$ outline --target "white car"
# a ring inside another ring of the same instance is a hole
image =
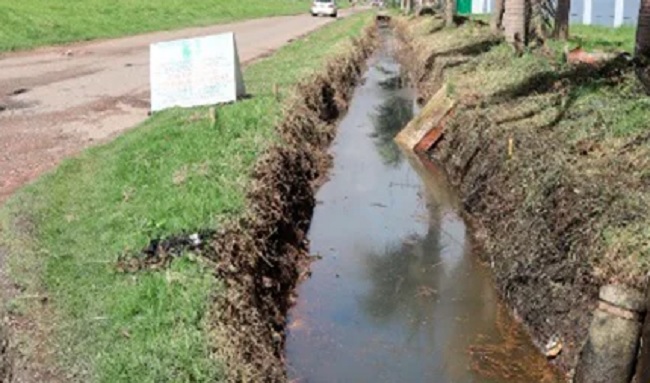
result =
[[[314,16],[324,15],[332,17],[337,17],[338,9],[335,0],[315,0],[312,5],[311,10],[311,15]]]

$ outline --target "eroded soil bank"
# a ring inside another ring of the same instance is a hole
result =
[[[443,165],[460,196],[465,213],[476,229],[476,236],[483,248],[479,253],[492,268],[501,296],[528,328],[540,347],[555,339],[563,347],[556,361],[567,373],[571,371],[584,341],[599,287],[605,283],[621,283],[641,289],[645,283],[648,248],[646,225],[649,187],[647,173],[648,135],[633,120],[635,107],[644,96],[637,86],[631,68],[614,60],[600,67],[571,67],[557,61],[556,51],[542,50],[518,58],[481,22],[467,21],[457,28],[444,29],[441,20],[435,18],[403,19],[398,29],[403,42],[403,55],[411,75],[421,89],[424,103],[446,83],[456,103],[455,111],[446,124],[442,139],[429,155]]]
[[[392,139],[420,109],[414,104],[415,93],[403,81],[395,55],[396,42],[389,30],[380,34],[381,46],[368,62],[368,70],[354,93],[349,110],[339,125],[332,151],[334,162],[327,181],[316,193],[317,202],[308,235],[311,252],[320,256],[311,266],[310,278],[298,286],[297,304],[290,312],[286,348],[291,382],[421,382],[454,383],[555,382],[559,380],[522,329],[501,306],[487,269],[473,253],[471,234],[460,215],[458,201],[446,183],[445,174],[432,163],[401,151]]]
[[[247,197],[247,212],[241,220],[227,225],[213,236],[203,250],[203,255],[214,261],[217,275],[225,282],[227,293],[217,300],[213,314],[215,326],[212,332],[226,347],[214,351],[216,357],[224,361],[231,381],[285,381],[286,375],[283,359],[285,318],[288,309],[291,305],[294,288],[309,261],[306,236],[315,203],[313,194],[330,164],[330,157],[327,150],[334,137],[336,121],[347,108],[347,102],[362,71],[364,63],[374,46],[376,34],[374,26],[368,28],[363,37],[354,43],[353,49],[331,60],[323,74],[310,79],[299,86],[294,98],[287,106],[285,117],[278,127],[282,141],[272,147],[258,160],[252,175],[252,188]]]

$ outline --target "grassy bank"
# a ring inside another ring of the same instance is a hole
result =
[[[0,212],[4,243],[11,251],[11,270],[24,296],[46,295],[52,317],[46,318],[54,344],[48,350],[55,351],[61,370],[80,381],[126,382],[209,381],[222,379],[225,373],[220,361],[212,358],[209,344],[205,314],[215,295],[227,293],[199,258],[189,257],[173,264],[171,269],[126,275],[115,272],[115,263],[119,255],[142,248],[150,238],[203,228],[215,228],[226,219],[239,216],[245,208],[245,194],[251,184],[249,176],[256,160],[278,137],[274,129],[282,114],[282,98],[289,96],[296,82],[320,71],[327,58],[349,49],[351,37],[359,35],[371,16],[363,13],[330,25],[285,47],[269,58],[248,67],[243,75],[252,98],[219,108],[214,122],[207,108],[172,110],[157,114],[141,126],[106,145],[91,149],[78,157],[64,162],[58,169],[15,195]],[[8,304],[13,316],[44,322],[38,316],[40,304],[19,297]],[[280,100],[274,95],[274,84],[278,84]],[[26,349],[44,347],[28,343]]]
[[[173,0],[148,1],[144,0],[121,0],[115,1],[93,0],[30,0],[24,1],[0,0],[0,52],[53,44],[121,36],[146,32],[193,26],[199,26],[258,17],[303,13],[307,13],[310,3],[306,0],[266,0],[262,1],[248,0],[195,0],[191,1]]]
[[[633,52],[635,39],[636,27],[625,25],[619,28],[612,28],[600,26],[572,25],[571,30],[570,43],[581,46],[587,50],[621,51]]]
[[[598,67],[577,67],[566,64],[562,58],[563,43],[554,42],[516,57],[510,47],[490,35],[487,27],[470,22],[456,29],[443,28],[440,20],[430,18],[410,21],[401,30],[412,42],[411,54],[416,56],[412,70],[424,94],[431,95],[445,82],[451,95],[458,103],[441,142],[431,154],[443,163],[462,195],[466,211],[475,221],[485,245],[483,256],[492,265],[502,295],[532,330],[541,345],[554,335],[560,335],[564,346],[559,363],[569,368],[585,335],[590,313],[599,286],[607,282],[622,283],[641,288],[650,269],[650,196],[649,169],[650,139],[648,124],[650,120],[650,102],[625,60],[612,60]],[[614,31],[582,26],[572,29],[571,48],[579,43],[587,49],[630,50],[635,33],[629,27]]]

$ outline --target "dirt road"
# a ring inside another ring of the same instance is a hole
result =
[[[18,188],[54,167],[64,158],[94,144],[106,141],[146,119],[149,108],[149,43],[233,31],[236,35],[240,58],[244,64],[271,52],[291,40],[333,21],[329,18],[314,18],[306,14],[302,15],[260,19],[209,27],[148,34],[125,38],[41,49],[34,51],[0,56],[0,204]],[[342,11],[339,18],[348,15],[353,11]]]

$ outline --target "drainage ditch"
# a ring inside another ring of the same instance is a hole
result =
[[[341,121],[331,150],[334,160],[329,179],[316,194],[317,201],[308,235],[311,252],[320,258],[311,265],[311,277],[299,285],[297,302],[290,312],[285,350],[290,380],[297,382],[363,381],[390,382],[554,382],[561,380],[539,353],[526,334],[501,305],[487,267],[478,262],[470,228],[462,220],[456,195],[447,187],[445,174],[432,163],[400,150],[392,138],[417,112],[414,91],[404,84],[395,55],[395,40],[389,30],[381,30],[380,48],[370,59],[361,85],[355,89],[348,113]]]

